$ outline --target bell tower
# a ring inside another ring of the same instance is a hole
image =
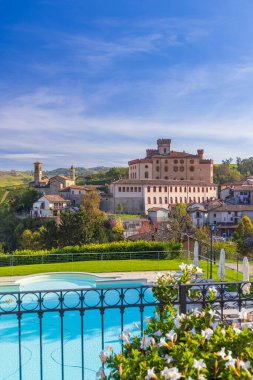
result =
[[[42,177],[42,163],[38,161],[34,163],[34,183],[35,187],[38,187],[40,184]]]
[[[70,177],[74,182],[76,179],[76,171],[73,165],[72,165],[70,169]]]

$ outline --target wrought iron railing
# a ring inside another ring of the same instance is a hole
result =
[[[108,330],[112,331],[114,341],[118,340],[118,335],[133,322],[138,320],[140,335],[145,328],[145,317],[153,312],[157,305],[160,310],[165,306],[155,298],[152,292],[153,285],[132,287],[75,289],[15,292],[8,291],[0,293],[0,331],[7,329],[5,338],[0,339],[0,346],[5,347],[5,340],[11,339],[12,347],[16,348],[18,354],[12,358],[13,362],[7,363],[0,358],[0,380],[6,365],[12,368],[17,367],[14,378],[7,374],[3,379],[36,380],[67,379],[65,372],[69,370],[68,359],[69,352],[66,347],[66,336],[71,328],[75,328],[73,336],[76,351],[80,357],[79,364],[73,367],[72,372],[77,370],[73,368],[78,366],[79,373],[72,376],[79,380],[90,380],[85,359],[88,350],[93,350],[93,356],[98,357],[100,349],[104,349],[108,343]],[[243,308],[247,308],[249,315],[253,314],[253,297],[251,292],[245,296],[244,292],[247,285],[250,292],[251,283],[232,282],[234,283],[199,282],[185,285],[179,285],[178,292],[173,301],[179,311],[184,313],[196,307],[200,309],[210,304],[217,313],[216,318],[218,322],[223,321],[229,323],[235,320],[239,321],[239,311]],[[51,358],[56,362],[52,355],[45,355],[45,346],[48,342],[49,333],[54,336],[50,339],[59,347],[60,354],[57,364],[60,369],[57,377],[53,372],[51,378],[45,375],[45,369],[48,365],[47,361]],[[38,373],[34,374],[29,370],[30,376],[28,376],[24,355],[24,347],[29,348],[31,352],[36,353],[35,358],[31,357],[30,364],[32,368],[38,366]],[[99,342],[92,348],[86,346],[87,334],[94,333],[95,329]],[[28,337],[32,330],[35,325],[37,344],[30,347]],[[216,294],[216,299],[210,299],[210,287],[214,287]],[[8,335],[8,323],[12,324],[12,336]],[[59,333],[56,337],[53,332],[59,329]],[[70,342],[72,338],[68,337],[67,341]],[[131,322],[128,318],[134,318]],[[13,329],[17,332],[13,335]],[[37,359],[37,365],[33,364]],[[99,365],[98,359],[95,365]]]

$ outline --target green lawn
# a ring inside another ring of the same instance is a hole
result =
[[[151,271],[174,270],[178,270],[181,263],[186,260],[181,259],[167,260],[147,260],[144,259],[140,260],[128,260],[94,261],[88,261],[69,263],[42,264],[7,267],[0,267],[0,276],[13,276],[34,274],[38,273],[53,272],[70,271],[98,273],[99,272],[117,272],[140,271]],[[226,281],[237,281],[237,275],[236,271],[226,269]],[[213,265],[213,279],[219,280],[217,275],[218,265]],[[206,262],[202,262],[200,265],[206,275],[207,266]],[[242,274],[239,273],[238,280],[242,280]]]

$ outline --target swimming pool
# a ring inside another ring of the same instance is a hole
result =
[[[133,322],[144,325],[144,317],[152,314],[154,309],[154,300],[151,289],[146,285],[145,279],[135,280],[118,280],[110,277],[102,278],[93,275],[76,273],[76,274],[61,273],[59,274],[45,274],[37,276],[28,277],[14,284],[0,290],[0,346],[0,380],[20,380],[20,374],[19,367],[21,367],[22,380],[69,380],[75,378],[75,380],[94,380],[100,364],[98,356],[102,348],[106,348],[111,344],[117,352],[122,348],[118,338],[123,328],[131,330],[138,334],[139,330],[133,327]],[[13,291],[14,287],[18,287],[20,292]]]

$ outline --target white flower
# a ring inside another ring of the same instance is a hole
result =
[[[215,310],[211,310],[213,309],[209,310],[208,312],[211,316],[212,318],[218,315]]]
[[[166,342],[164,337],[161,337],[160,340],[159,347],[166,346],[167,347],[168,346]]]
[[[201,333],[202,337],[208,340],[210,340],[210,339],[213,335],[214,333],[212,329],[208,328],[205,328],[207,329],[201,331]]]
[[[161,372],[161,374],[165,379],[170,380],[175,380],[180,379],[181,375],[176,367],[169,368],[165,367]]]
[[[209,290],[210,295],[214,296],[215,298],[217,296],[218,292],[216,288],[214,287],[210,287]]]
[[[147,374],[148,375],[144,378],[147,380],[152,379],[157,379],[157,377],[154,372],[154,366],[152,369],[148,369]]]
[[[194,326],[192,329],[193,330],[188,331],[194,336],[196,335],[196,330]]]
[[[151,317],[150,316],[146,316],[144,320],[145,320],[146,323],[149,323],[151,321]]]
[[[166,363],[168,364],[172,362],[173,360],[172,356],[166,354],[165,357]]]
[[[179,265],[179,267],[182,271],[187,268],[187,264],[183,263]]]
[[[156,331],[153,335],[154,335],[158,337],[162,336],[162,332],[160,330]]]
[[[130,343],[129,336],[130,338],[130,333],[125,332],[123,331],[121,335],[120,334],[119,339],[127,343]]]
[[[174,339],[177,335],[174,330],[169,331],[171,332],[165,334],[168,340],[174,341]]]
[[[144,335],[141,340],[141,343],[140,348],[144,350],[145,350],[150,346],[151,342],[151,338],[146,335]]]
[[[140,328],[137,322],[133,322],[134,327],[136,327],[137,329],[141,329]]]
[[[107,351],[103,350],[101,351],[99,356],[102,363],[105,363],[109,355],[109,353]]]
[[[227,355],[226,355],[225,351],[225,347],[222,347],[221,351],[216,354],[219,356],[224,360]]]
[[[197,309],[199,308],[195,308],[192,312],[193,315],[197,317],[199,317],[200,313],[201,314],[199,310]]]
[[[195,368],[200,371],[203,369],[201,368],[206,368],[206,364],[203,359],[199,359],[199,360],[194,359],[193,366]]]
[[[225,328],[223,328],[222,327],[221,332],[224,337],[226,335],[226,331]]]
[[[230,367],[235,367],[236,359],[233,358],[231,354],[233,353],[230,351],[229,351],[227,356],[226,359],[227,360],[229,361],[225,364],[226,368],[232,366]]]
[[[202,370],[200,369],[206,368],[206,365],[203,359],[198,360],[194,359],[194,362],[193,367],[197,369],[198,370]]]
[[[177,316],[174,321],[174,324],[176,328],[180,328],[181,326],[180,318],[181,317]]]
[[[248,361],[246,362],[240,361],[240,365],[244,370],[248,370],[250,367],[250,362]]]
[[[198,379],[199,380],[206,380],[206,378],[201,374],[199,374]]]
[[[233,330],[235,331],[236,335],[240,334],[242,332],[241,329],[237,328],[239,327],[233,326]]]
[[[247,310],[244,308],[242,308],[238,315],[239,319],[244,319],[242,320],[247,319]]]
[[[201,268],[197,267],[194,269],[196,270],[196,274],[202,274],[203,272],[203,270]]]

